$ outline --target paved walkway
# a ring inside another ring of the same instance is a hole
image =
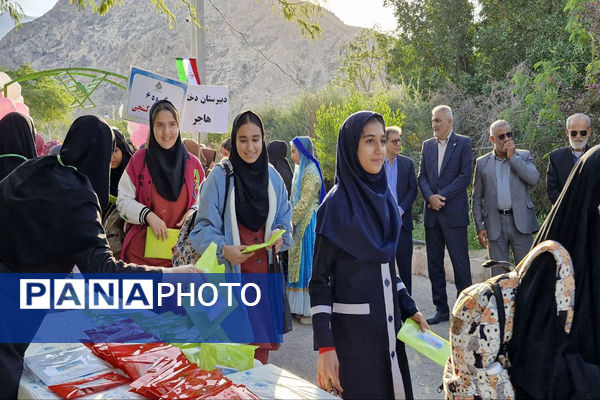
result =
[[[294,319],[294,329],[284,336],[284,342],[279,351],[271,353],[269,362],[281,367],[311,382],[316,384],[316,372],[317,352],[313,351],[313,334],[311,325],[301,325]],[[442,376],[443,368],[409,348],[406,349],[409,360],[414,394],[416,399],[444,399],[443,393],[437,393],[437,389],[442,382]],[[428,278],[413,275],[413,296],[421,312],[427,317],[433,313],[435,309],[431,301],[431,288]],[[432,327],[435,332],[444,338],[448,339],[449,323],[444,322]],[[447,284],[447,290],[451,309],[456,297],[456,290],[453,284]]]

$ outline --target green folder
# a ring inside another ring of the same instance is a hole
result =
[[[263,248],[270,246],[285,233],[285,230],[280,230],[275,233],[272,236],[268,241],[260,244],[257,244],[249,246],[244,250],[240,253],[245,254],[250,253]]]
[[[426,330],[426,333],[421,332],[418,323],[409,318],[404,323],[398,333],[397,338],[409,346],[441,366],[444,367],[451,354],[451,348],[450,343],[430,330]]]
[[[168,229],[168,238],[164,241],[157,238],[154,233],[151,227],[147,227],[145,248],[144,255],[145,258],[172,259],[172,249],[175,245],[180,231],[179,229]]]

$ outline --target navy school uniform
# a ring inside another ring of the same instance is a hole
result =
[[[337,246],[324,235],[317,234],[315,244],[312,278],[309,287],[313,320],[314,348],[335,347],[340,365],[339,376],[344,398],[389,398],[400,397],[413,398],[409,369],[403,343],[395,339],[403,320],[418,312],[414,301],[410,296],[400,278],[396,276],[393,261],[383,264],[361,261]]]

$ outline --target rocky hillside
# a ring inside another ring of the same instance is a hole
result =
[[[177,76],[174,57],[191,57],[191,24],[186,21],[186,9],[177,10],[177,26],[170,30],[165,19],[157,14],[150,0],[126,0],[123,6],[112,9],[104,16],[94,15],[90,10],[80,11],[67,0],[59,0],[55,7],[43,16],[27,24],[17,32],[13,30],[0,41],[0,65],[13,68],[28,61],[37,70],[66,67],[92,67],[128,75],[130,64],[173,77]],[[340,47],[354,37],[359,28],[345,25],[333,14],[323,8],[323,17],[318,19],[323,32],[317,41],[302,37],[299,29],[295,24],[285,21],[277,8],[271,8],[277,1],[265,0],[212,0],[236,29],[244,33],[249,42],[310,90],[319,89],[331,81],[339,66]],[[231,100],[230,115],[244,108],[256,107],[266,103],[279,104],[292,98],[305,90],[249,46],[240,35],[229,26],[209,1],[205,1],[205,24],[209,30],[206,34],[207,60],[207,84],[229,86]],[[100,114],[106,114],[123,103],[124,91],[112,86],[98,89],[93,98]]]

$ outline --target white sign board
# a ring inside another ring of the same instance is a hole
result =
[[[185,111],[183,122],[182,131],[193,132],[228,133],[228,87],[224,86],[189,85],[187,91]]]
[[[185,109],[187,84],[158,74],[140,69],[136,67],[131,67],[126,97],[126,101],[122,119],[149,125],[149,110],[155,102],[165,99],[170,101],[177,108],[180,116],[184,115]]]

